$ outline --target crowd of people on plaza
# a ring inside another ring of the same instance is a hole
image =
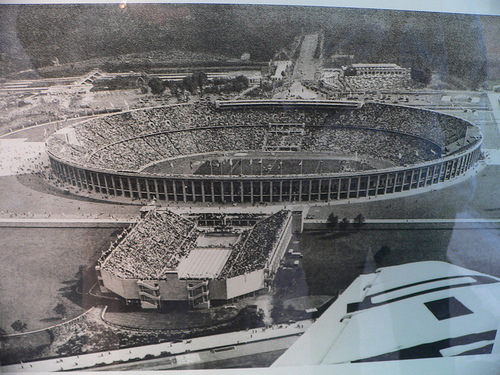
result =
[[[195,229],[195,223],[183,217],[168,211],[157,212],[153,210],[146,215],[144,219],[119,239],[119,243],[111,247],[107,257],[100,260],[100,268],[111,272],[116,276],[123,278],[157,279],[161,278],[163,272],[176,269],[181,259],[187,256],[191,250],[195,247],[197,238],[201,233]]]
[[[0,176],[6,176],[10,175],[38,173],[48,166],[48,160],[43,150],[43,144],[36,142],[24,142],[21,140],[2,139],[0,142]]]
[[[244,233],[239,242],[235,245],[229,258],[219,276],[220,279],[226,279],[250,273],[264,268],[273,252],[277,248],[279,239],[281,236],[291,214],[291,212],[286,210],[282,210],[260,221],[249,231]]]
[[[128,112],[87,121],[75,127],[76,134],[85,151],[81,147],[68,144],[54,137],[50,139],[49,147],[56,155],[73,161],[107,169],[137,171],[146,165],[172,157],[211,152],[223,152],[237,150],[256,151],[277,150],[317,152],[340,151],[353,154],[357,153],[392,161],[399,165],[408,164],[438,158],[445,146],[465,137],[468,125],[465,121],[434,112],[411,108],[369,103],[358,109],[343,108],[324,110],[312,108],[287,109],[279,108],[235,108],[230,110],[216,109],[204,103],[196,105],[181,105]],[[276,132],[270,124],[305,123],[303,135]]]
[[[225,230],[229,227],[236,226],[245,226],[252,225],[262,218],[263,214],[261,213],[202,213],[198,214],[191,214],[190,217],[191,219],[196,221],[200,226],[218,226],[220,230]]]

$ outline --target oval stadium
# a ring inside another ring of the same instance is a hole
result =
[[[189,202],[238,203],[325,202],[399,195],[404,192],[438,186],[469,171],[481,158],[482,135],[477,127],[462,119],[433,111],[399,105],[347,101],[275,100],[253,100],[249,101],[224,101],[183,104],[121,112],[94,118],[59,130],[47,140],[47,148],[53,172],[62,184],[73,185],[80,194],[95,192],[111,199],[115,197],[162,202]]]

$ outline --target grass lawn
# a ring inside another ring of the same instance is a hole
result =
[[[103,228],[1,228],[0,233],[1,243],[0,266],[0,327],[10,333],[14,333],[11,324],[18,319],[26,323],[28,331],[53,325],[63,321],[53,310],[58,303],[64,304],[67,310],[67,320],[85,311],[80,305],[82,297],[74,291],[82,287],[81,271],[93,267],[102,250],[108,247],[111,240],[110,236],[117,229]],[[94,279],[84,278],[83,283],[84,288],[90,287]]]
[[[377,219],[388,218],[420,218],[424,219],[431,218],[485,218],[494,219],[500,217],[500,195],[498,191],[498,178],[500,171],[500,165],[488,165],[473,177],[460,183],[437,190],[404,197],[381,200],[374,200],[367,202],[357,202],[352,199],[350,204],[326,206],[310,207],[309,213],[314,215],[316,219],[326,219],[332,211],[341,218],[346,217],[352,220],[357,214],[362,213],[365,218]]]
[[[500,255],[498,251],[500,243],[500,235],[498,225],[491,225],[476,229],[445,229],[373,230],[348,231],[344,234],[336,231],[328,232],[304,232],[300,237],[299,251],[303,254],[302,265],[304,272],[309,294],[323,294],[334,295],[348,287],[359,274],[373,272],[377,267],[397,265],[412,262],[434,260],[445,261],[474,270],[500,277]],[[383,246],[389,246],[390,252],[379,263],[375,262],[373,257]]]

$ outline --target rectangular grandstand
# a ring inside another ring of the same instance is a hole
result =
[[[283,210],[266,217],[255,217],[256,223],[252,227],[245,226],[237,229],[227,226],[214,226],[212,231],[204,225],[202,233],[195,222],[167,210],[147,207],[145,216],[133,227],[124,231],[110,248],[104,252],[96,267],[96,271],[102,293],[114,293],[125,299],[128,304],[139,305],[143,308],[164,309],[173,303],[186,304],[194,308],[209,307],[212,300],[224,302],[269,287],[287,247],[291,234],[292,218],[291,211]],[[243,215],[240,221],[248,226],[249,220],[248,215]],[[237,218],[231,217],[232,221],[237,222]]]
[[[187,256],[194,247],[196,239],[201,232],[196,231],[194,223],[169,211],[158,212],[150,211],[143,220],[128,233],[111,253],[101,263],[101,269],[111,271],[122,278],[160,279],[165,272],[172,271],[176,269],[181,259]],[[169,230],[160,230],[166,228]]]

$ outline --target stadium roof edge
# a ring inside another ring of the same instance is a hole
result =
[[[287,99],[258,99],[256,100],[227,100],[225,101],[215,100],[215,108],[227,108],[243,106],[296,106],[300,107],[309,106],[334,107],[350,107],[361,108],[365,102],[359,101],[345,101],[323,100],[307,100],[297,99],[293,100]]]

